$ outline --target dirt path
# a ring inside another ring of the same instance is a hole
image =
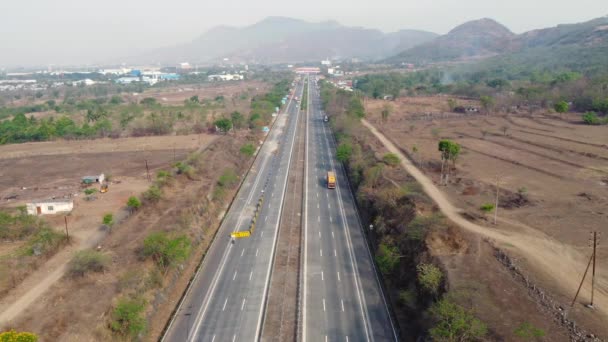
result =
[[[362,120],[363,125],[369,129],[388,151],[394,153],[400,157],[402,166],[422,187],[424,191],[438,206],[441,212],[454,223],[467,230],[491,239],[508,249],[512,250],[525,259],[528,264],[533,267],[536,275],[556,285],[564,295],[573,295],[578,286],[583,272],[588,261],[589,255],[585,255],[578,251],[570,245],[564,244],[551,238],[537,229],[518,222],[514,224],[503,219],[502,222],[508,225],[509,231],[498,229],[502,227],[487,227],[468,221],[461,216],[462,210],[454,206],[432,181],[425,175],[387,138],[366,120]],[[596,280],[596,292],[595,299],[597,311],[605,317],[608,313],[608,277],[600,275]],[[587,302],[589,299],[587,293],[580,293],[579,302]],[[515,232],[511,228],[516,228]]]

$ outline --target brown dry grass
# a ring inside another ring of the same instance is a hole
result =
[[[386,124],[380,121],[380,112],[384,101],[367,101],[368,117],[377,127],[403,150],[409,153],[426,174],[437,182],[439,177],[437,143],[440,138],[452,139],[464,146],[450,186],[442,188],[452,202],[472,217],[478,217],[481,225],[493,227],[488,233],[519,238],[511,244],[501,239],[504,248],[517,255],[532,279],[553,294],[557,300],[567,305],[571,301],[591,251],[588,247],[589,230],[607,231],[605,207],[608,201],[608,133],[604,127],[592,127],[573,123],[575,115],[564,116],[538,115],[534,117],[516,116],[476,116],[456,118],[443,118],[436,116],[428,120],[414,120],[422,102],[429,113],[443,113],[447,108],[447,100],[444,96],[401,100],[393,104],[396,108]],[[495,228],[479,210],[480,204],[493,202],[494,190],[497,174],[500,178],[501,200],[505,204],[520,188],[525,188],[532,203],[519,208],[499,209],[500,222]],[[588,281],[570,317],[592,330],[603,335],[608,334],[604,323],[608,316],[602,305],[595,311],[589,311],[581,305],[589,301],[590,285]],[[596,287],[596,301],[603,304],[608,299],[608,277],[602,276],[601,266]],[[600,245],[598,260],[601,265],[608,260],[608,248]]]

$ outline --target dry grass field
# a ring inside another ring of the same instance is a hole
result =
[[[419,98],[404,98],[390,104],[392,111],[388,119],[383,122],[380,114],[387,101],[366,100],[367,118],[403,151],[408,154],[421,169],[438,184],[441,166],[437,144],[440,139],[450,139],[460,144],[463,148],[450,177],[450,185],[441,188],[468,219],[486,227],[488,235],[505,236],[498,245],[512,254],[533,280],[567,308],[572,300],[591,254],[589,245],[590,231],[598,231],[605,235],[608,231],[608,130],[604,127],[582,125],[575,114],[562,115],[539,113],[533,115],[479,114],[448,114],[447,97],[423,97]],[[600,242],[597,259],[598,264],[595,298],[597,310],[589,310],[583,306],[589,302],[591,284],[589,276],[570,315],[593,331],[606,335],[608,331],[603,323],[608,319],[608,281],[605,264],[608,260],[608,246]],[[479,208],[484,204],[495,202],[497,180],[499,189],[498,225],[493,224],[493,213],[486,214]],[[457,100],[459,105],[480,107],[473,101]]]

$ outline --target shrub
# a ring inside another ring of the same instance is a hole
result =
[[[191,243],[189,239],[184,235],[171,238],[164,232],[151,233],[144,241],[143,254],[146,257],[151,257],[156,262],[158,266],[165,269],[187,259],[190,252]]]
[[[555,111],[559,113],[565,113],[569,111],[569,104],[565,101],[558,101],[554,106]]]
[[[494,204],[488,203],[481,205],[480,210],[481,210],[487,213],[492,212],[495,208]]]
[[[584,123],[590,125],[598,125],[602,122],[601,121],[598,116],[597,113],[593,112],[588,112],[584,114],[582,118]]]
[[[214,124],[220,132],[227,133],[232,127],[232,122],[231,120],[226,118],[222,118],[215,121]]]
[[[47,227],[43,227],[36,232],[31,238],[29,242],[29,247],[27,251],[29,255],[44,255],[52,252],[56,250],[63,241],[65,241],[64,235],[52,229]]]
[[[103,224],[109,227],[111,227],[114,223],[113,215],[110,213],[103,215],[102,224]]]
[[[194,168],[191,166],[187,164],[180,162],[179,162],[175,164],[175,166],[177,170],[177,174],[185,174],[189,179],[193,179],[194,175]]]
[[[147,201],[155,202],[161,199],[162,197],[162,192],[160,188],[156,185],[151,185],[148,190],[145,192],[143,194],[144,199],[149,200]]]
[[[529,322],[525,322],[520,325],[514,330],[514,334],[518,337],[524,340],[532,340],[540,338],[545,336],[545,332],[543,330],[536,327]]]
[[[146,321],[144,316],[145,302],[139,299],[121,299],[117,304],[112,313],[112,318],[110,325],[111,330],[120,335],[134,338],[145,330],[146,326]]]
[[[375,259],[377,263],[378,267],[382,273],[386,275],[392,272],[399,262],[398,248],[384,243],[380,243]]]
[[[432,264],[427,264],[421,263],[416,267],[417,271],[417,278],[419,283],[423,289],[434,296],[438,294],[441,283],[443,276],[442,271],[436,266]]]
[[[399,304],[403,306],[405,306],[411,309],[415,308],[416,306],[417,299],[416,294],[414,290],[409,289],[407,290],[403,290],[399,292]]]
[[[104,271],[107,267],[109,260],[107,256],[99,252],[92,250],[84,250],[76,253],[68,265],[68,274],[74,277],[79,276],[83,276],[89,272],[100,272]]]
[[[133,196],[130,196],[127,202],[127,206],[131,212],[132,211],[139,209],[141,206],[141,202],[137,197]]]
[[[12,330],[8,330],[10,331],[1,332],[0,335],[0,342],[37,342],[38,340],[38,336],[32,333],[26,332],[19,332]]]
[[[343,163],[346,163],[350,158],[352,154],[352,149],[353,151],[352,145],[349,143],[344,142],[339,145],[337,149],[336,156],[339,161]]]
[[[238,180],[238,178],[236,174],[233,170],[229,169],[228,169],[224,171],[224,172],[220,177],[218,181],[218,185],[222,187],[232,187],[232,186],[237,184]]]
[[[392,153],[388,153],[383,156],[383,160],[387,165],[391,166],[395,166],[399,165],[400,161],[399,157],[396,154]]]
[[[240,152],[245,155],[249,157],[253,156],[255,153],[256,149],[254,145],[250,143],[241,147]]]
[[[93,194],[97,192],[97,190],[93,188],[88,188],[84,190],[85,195],[87,195],[88,196]]]
[[[487,331],[486,325],[478,319],[469,311],[447,298],[443,298],[431,307],[430,312],[437,323],[429,331],[432,338],[439,341],[469,341],[479,339],[486,335]]]

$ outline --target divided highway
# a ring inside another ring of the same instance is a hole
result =
[[[274,258],[279,222],[283,204],[298,117],[300,115],[299,104],[290,99],[285,112],[280,114],[266,141],[261,148],[252,168],[245,180],[214,241],[165,335],[162,341],[209,341],[214,342],[233,341],[256,341],[260,335],[272,263]],[[231,242],[230,233],[236,231],[246,231],[251,223],[256,205],[263,194],[264,199],[255,230],[250,237]],[[301,98],[304,84],[301,82],[296,86],[295,95]]]
[[[314,78],[308,81],[309,95],[307,129],[307,146],[304,206],[304,255],[303,272],[302,341],[396,341],[397,337],[377,276],[370,252],[367,245],[351,191],[344,170],[335,158],[335,145],[328,123],[324,122],[320,104],[320,99]],[[337,178],[336,189],[327,189],[326,176],[328,171],[335,171]]]

